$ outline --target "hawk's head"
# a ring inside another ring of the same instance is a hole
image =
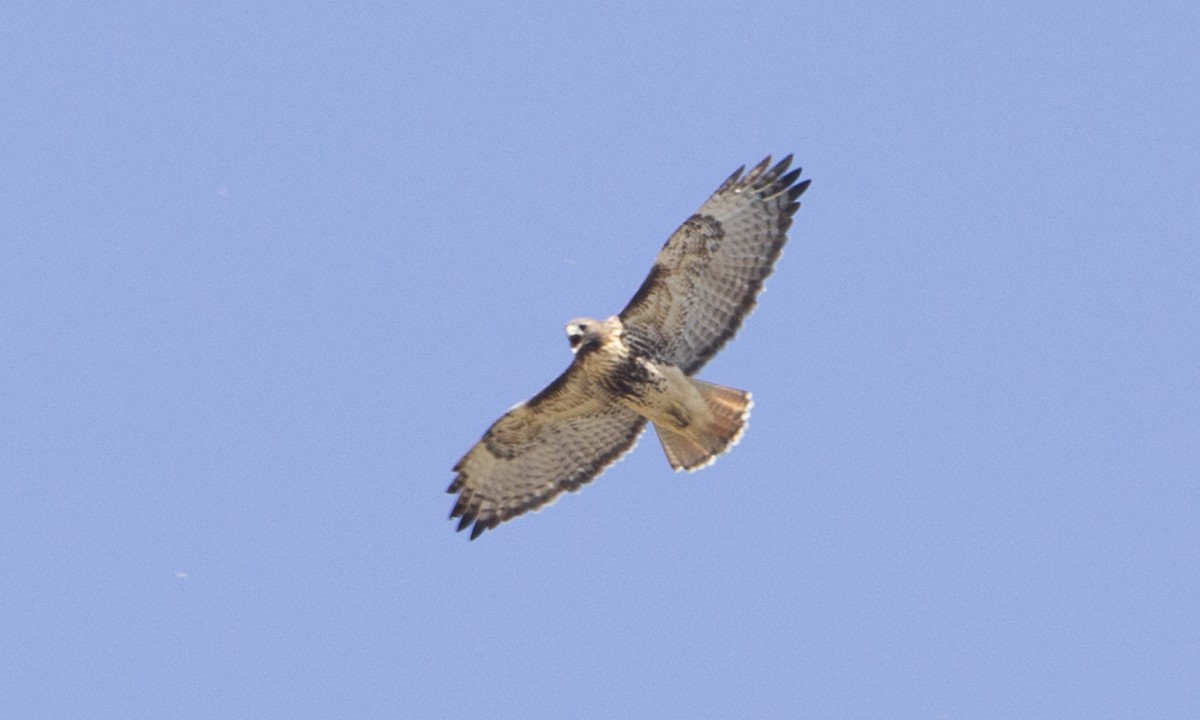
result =
[[[566,332],[572,351],[577,354],[581,351],[589,351],[598,348],[612,331],[611,321],[600,321],[589,318],[577,318],[566,325]]]

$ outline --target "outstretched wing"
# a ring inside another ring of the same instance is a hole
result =
[[[787,172],[793,156],[789,155],[771,168],[769,156],[743,176],[744,167],[737,170],[716,191],[664,244],[647,279],[620,315],[628,340],[658,359],[677,366],[690,375],[699,370],[734,334],[754,307],[764,281],[782,251],[799,199],[811,181],[797,182],[801,169]]]
[[[494,423],[480,440],[453,468],[458,474],[446,492],[461,493],[449,517],[460,517],[459,532],[473,524],[471,539],[505,521],[548,504],[566,490],[576,491],[633,448],[647,421],[610,398],[583,393],[574,364],[529,402],[519,404]]]

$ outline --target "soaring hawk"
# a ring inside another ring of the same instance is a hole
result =
[[[449,517],[459,518],[458,531],[472,526],[471,539],[509,519],[550,503],[566,490],[577,491],[632,449],[648,421],[652,423],[672,468],[692,471],[708,465],[738,442],[746,426],[751,404],[751,393],[691,378],[732,338],[752,308],[786,241],[786,233],[810,180],[798,181],[800,169],[789,172],[791,155],[772,167],[770,156],[746,173],[739,167],[665,243],[645,281],[625,308],[608,320],[575,319],[565,327],[574,358],[568,369],[532,399],[513,408],[493,424],[478,443],[459,460],[448,493],[460,493]]]

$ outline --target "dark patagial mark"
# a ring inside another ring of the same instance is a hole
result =
[[[631,300],[621,312],[618,317],[623,321],[639,310],[641,306],[665,279],[670,274],[670,270],[657,263],[652,268],[650,272]]]

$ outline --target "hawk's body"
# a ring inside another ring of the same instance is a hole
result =
[[[643,285],[622,313],[604,321],[577,319],[566,326],[575,357],[571,366],[544,390],[501,417],[454,468],[459,473],[447,491],[461,493],[450,517],[461,517],[459,531],[474,523],[472,538],[504,521],[552,501],[565,490],[577,490],[631,449],[650,420],[674,469],[694,470],[706,465],[735,444],[744,430],[751,402],[749,393],[690,378],[733,336],[751,309],[786,240],[786,232],[809,180],[797,183],[799,169],[789,173],[790,155],[772,168],[768,158],[744,175],[740,168],[668,239]]]

